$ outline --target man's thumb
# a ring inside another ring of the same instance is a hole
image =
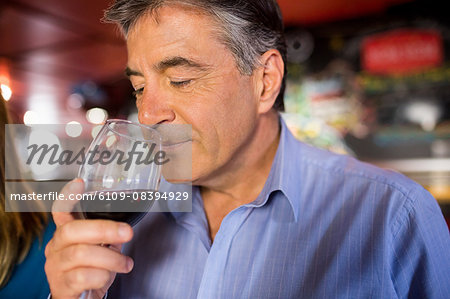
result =
[[[61,191],[64,196],[64,200],[59,200],[55,201],[52,207],[52,213],[53,219],[56,225],[60,226],[66,223],[74,220],[75,218],[71,212],[72,212],[76,204],[78,204],[78,200],[74,199],[76,194],[80,194],[84,192],[84,181],[80,178],[76,178],[65,185]]]

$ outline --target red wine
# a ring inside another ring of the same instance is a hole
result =
[[[105,191],[89,192],[85,193],[84,199],[81,203],[83,214],[86,219],[102,219],[125,222],[133,226],[137,224],[146,214],[152,206],[154,201],[150,200],[155,191],[149,190],[117,190],[113,191]]]

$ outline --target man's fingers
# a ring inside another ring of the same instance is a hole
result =
[[[96,245],[78,244],[63,249],[58,256],[59,258],[58,262],[62,266],[62,270],[67,272],[77,268],[84,267],[99,268],[118,273],[126,273],[130,272],[134,264],[132,259],[118,252],[107,247]]]
[[[76,298],[86,290],[94,290],[100,299],[111,284],[117,272],[128,273],[133,267],[132,259],[121,254],[120,245],[131,240],[133,232],[129,224],[106,220],[78,220],[72,212],[78,203],[73,195],[82,194],[84,190],[84,182],[80,179],[75,179],[66,185],[61,192],[67,200],[56,201],[52,209],[53,218],[57,228],[52,239],[48,244],[45,250],[46,260],[45,269],[52,294],[56,298]],[[98,244],[115,244],[110,247],[103,247]]]
[[[87,290],[94,289],[99,289],[103,287],[108,284],[111,279],[111,272],[101,269],[91,268],[85,267],[87,268],[78,268],[71,271],[67,273],[64,277],[64,283],[66,289],[71,291],[73,295],[77,295],[78,296],[82,293]]]
[[[46,258],[48,258],[51,251],[52,246],[53,248],[53,242],[54,244],[53,237],[47,244],[45,248],[45,249],[44,253]]]
[[[52,207],[52,213],[53,219],[56,225],[60,226],[66,223],[75,219],[71,213],[74,207],[78,202],[77,200],[59,200],[55,201]],[[70,194],[80,194],[84,192],[84,183],[82,179],[76,178],[64,186],[65,187],[61,190],[61,194],[64,194],[65,198],[68,199]]]
[[[111,244],[113,243],[109,244],[109,248],[118,252],[121,252],[122,244],[116,243],[118,244]]]
[[[84,243],[87,244],[119,244],[130,241],[133,235],[133,232],[131,226],[125,223],[118,222],[107,220],[74,220],[58,228],[54,235],[52,247],[53,250],[59,250],[72,244]]]

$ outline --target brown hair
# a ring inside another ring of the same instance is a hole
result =
[[[48,219],[47,213],[39,212],[28,213],[6,212],[5,209],[5,135],[5,124],[9,122],[7,110],[3,99],[0,95],[0,141],[2,142],[0,148],[0,214],[0,288],[4,286],[8,281],[15,265],[23,261],[27,255],[33,241],[36,236],[40,236]],[[8,156],[8,159],[18,159],[14,153]]]

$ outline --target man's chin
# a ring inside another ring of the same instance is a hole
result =
[[[170,177],[168,178],[164,177],[164,179],[168,182],[172,184],[193,184],[193,181],[192,180],[176,178],[170,178]]]
[[[172,184],[190,184],[194,186],[198,186],[202,184],[204,182],[204,178],[201,176],[197,174],[192,173],[186,174],[186,172],[184,177],[182,177],[178,174],[179,175],[173,175],[166,177],[163,172],[164,179],[168,182]]]
[[[168,150],[170,147],[163,147],[163,150],[167,150],[169,151],[165,151],[167,161],[168,162],[162,165],[162,174],[165,180],[171,183],[176,184],[181,184],[190,183],[192,180],[192,142],[189,141],[175,145]]]

